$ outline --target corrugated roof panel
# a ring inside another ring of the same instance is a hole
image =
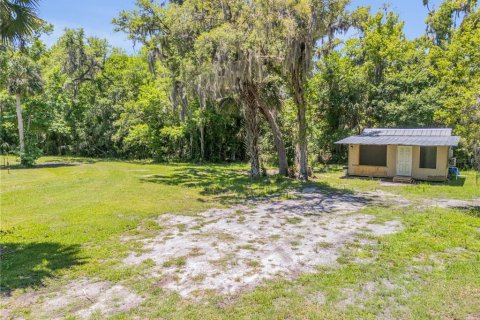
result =
[[[362,135],[352,136],[336,142],[338,144],[371,144],[384,145],[393,144],[408,145],[431,146],[457,146],[460,138],[457,136],[451,136],[452,128],[426,128],[412,129],[390,128],[369,128],[364,130]]]
[[[460,137],[456,136],[388,136],[373,136],[360,135],[349,137],[336,142],[338,144],[362,144],[385,145],[393,144],[404,145],[431,146],[457,146],[459,142]]]
[[[362,135],[366,135],[389,136],[451,136],[452,128],[425,128],[413,129],[391,128],[393,129],[385,128],[368,128],[363,131]]]

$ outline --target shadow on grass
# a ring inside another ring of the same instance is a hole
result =
[[[5,243],[0,245],[0,293],[8,295],[13,290],[20,288],[33,288],[42,285],[43,280],[54,276],[57,271],[85,263],[79,256],[80,249],[79,245],[71,245],[67,246],[52,242],[36,242],[27,244],[15,243]]]
[[[33,165],[28,167],[18,164],[14,164],[6,165],[2,162],[0,170],[26,170],[37,169],[48,168],[69,167],[76,166],[82,164],[93,164],[97,162],[96,160],[85,158],[60,158],[58,159],[53,159],[47,162],[39,163]]]
[[[418,180],[414,185],[419,185],[440,186],[444,186],[463,187],[465,183],[466,177],[459,177],[458,178],[446,181],[432,181]],[[357,180],[372,181],[393,182],[392,178],[357,176],[350,175],[348,176],[341,176],[340,179],[345,180]],[[397,182],[396,184],[403,185],[411,185],[413,184],[407,183],[401,183]]]
[[[343,175],[339,178],[342,180],[356,180],[375,181],[383,181],[383,180],[387,181],[391,181],[393,179],[389,179],[378,177],[371,177],[363,176]]]
[[[147,183],[153,183],[178,186],[201,188],[200,194],[207,196],[214,196],[216,200],[225,203],[233,203],[240,199],[262,197],[287,195],[290,190],[298,188],[317,188],[327,192],[332,192],[344,194],[353,192],[347,189],[338,189],[331,186],[325,182],[315,182],[301,183],[296,180],[277,175],[255,178],[248,176],[244,169],[209,166],[201,166],[197,167],[187,167],[175,168],[173,174],[167,175],[156,174],[141,177],[139,181]]]
[[[461,210],[463,211],[468,215],[476,218],[480,218],[480,206],[477,206],[473,205],[471,206],[455,207],[453,208]]]
[[[20,165],[6,166],[8,167],[3,166],[2,165],[1,170],[29,170],[36,169],[49,168],[66,167],[70,167],[78,165],[77,163],[70,163],[66,162],[62,163],[58,163],[54,162],[56,163],[46,163],[36,164],[32,166],[28,167]]]
[[[445,181],[435,181],[417,180],[414,185],[419,185],[419,186],[423,185],[425,186],[426,185],[436,187],[442,186],[443,188],[444,186],[451,187],[462,187],[465,185],[466,177],[457,177],[455,180],[455,178]]]
[[[457,177],[456,179],[452,179],[445,183],[446,185],[451,186],[456,186],[463,187],[465,183],[466,178],[464,177]]]

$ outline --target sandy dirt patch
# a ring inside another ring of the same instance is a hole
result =
[[[11,315],[12,310],[17,309],[22,309],[27,308],[36,303],[39,297],[38,292],[29,292],[19,295],[12,296],[4,295],[0,295],[0,319],[5,320],[14,318]]]
[[[468,209],[476,209],[474,208],[480,209],[480,198],[478,198],[471,200],[449,199],[425,199],[423,202],[423,206],[428,208],[429,207],[453,208]]]
[[[89,318],[94,314],[104,316],[112,315],[118,313],[127,311],[137,306],[143,301],[142,297],[132,292],[122,285],[113,285],[107,281],[92,282],[85,280],[73,282],[66,288],[65,292],[58,293],[55,297],[49,299],[43,304],[43,308],[50,313],[53,311],[56,313],[66,310],[70,311],[72,306],[76,311],[72,313],[81,318]]]
[[[354,305],[358,306],[362,304],[362,302],[373,297],[377,293],[381,291],[391,291],[401,288],[387,279],[381,278],[374,281],[369,281],[363,284],[356,288],[346,288],[342,290],[344,298],[337,303],[338,308],[344,309],[350,305]]]
[[[168,214],[158,217],[158,224],[163,227],[156,237],[141,240],[148,251],[140,254],[133,253],[123,261],[127,264],[134,265],[149,260],[154,262],[153,275],[160,278],[158,285],[165,289],[179,292],[184,297],[203,291],[213,291],[224,294],[232,294],[244,289],[253,288],[265,280],[280,276],[289,280],[302,273],[316,271],[317,266],[335,266],[342,249],[348,243],[366,233],[381,236],[396,232],[402,227],[399,221],[390,221],[382,225],[372,223],[373,216],[355,213],[370,204],[383,205],[393,202],[398,205],[404,205],[403,200],[383,193],[345,194],[323,192],[314,188],[307,188],[300,192],[293,193],[295,199],[254,201],[228,209],[212,209],[194,216],[185,216]]]
[[[73,281],[60,290],[54,293],[43,291],[30,292],[19,297],[12,297],[5,301],[7,308],[5,308],[1,314],[3,319],[10,319],[11,315],[9,314],[11,310],[20,308],[33,307],[31,317],[34,319],[63,319],[68,316],[74,316],[77,318],[88,319],[95,315],[101,318],[123,312],[126,312],[142,303],[145,299],[121,285],[114,285],[106,281],[92,281],[85,279],[77,281]]]

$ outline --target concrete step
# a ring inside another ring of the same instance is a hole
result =
[[[409,183],[411,184],[415,182],[415,179],[409,176],[395,176],[393,179],[394,182],[405,183]]]

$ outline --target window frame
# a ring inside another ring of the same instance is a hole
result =
[[[431,169],[433,170],[437,169],[437,161],[438,147],[436,146],[420,146],[419,155],[419,168],[422,169]],[[427,166],[429,165],[428,160],[432,160],[430,159],[424,159],[426,158],[424,157],[428,155],[424,153],[426,149],[434,149],[434,167]],[[423,158],[422,156],[423,153]]]
[[[360,143],[359,147],[358,160],[358,164],[361,166],[377,167],[381,167],[384,168],[388,166],[388,146],[386,145],[361,145]],[[371,164],[362,163],[362,147],[368,147],[381,148],[385,150],[384,160],[385,161],[380,164]]]

